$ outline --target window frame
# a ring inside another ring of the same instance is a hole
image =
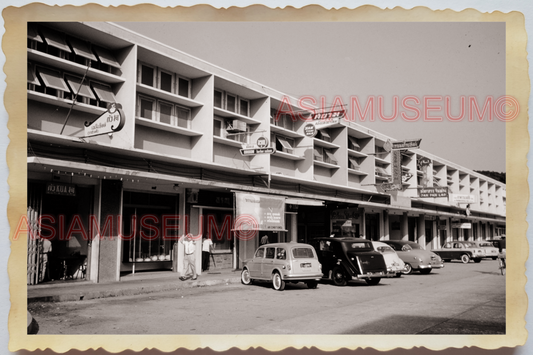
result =
[[[158,122],[159,118],[158,116],[156,121],[157,112],[157,100],[154,99],[150,97],[142,95],[138,95],[137,106],[137,116],[144,119],[148,119],[154,121]],[[152,102],[152,111],[151,118],[146,117],[142,116],[142,108],[141,101],[144,100]]]
[[[175,73],[172,72],[158,67],[156,67],[157,71],[156,78],[157,85],[157,89],[174,94],[176,93],[176,87],[175,89],[176,81],[176,77]],[[171,78],[170,91],[164,90],[162,87],[162,73],[170,75]]]
[[[175,89],[175,94],[182,97],[191,98],[192,83],[191,79],[187,78],[184,77],[176,73],[175,74],[175,84],[174,91]],[[187,82],[187,95],[185,96],[180,94],[180,80],[183,80]]]

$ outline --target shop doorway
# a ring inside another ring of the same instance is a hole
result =
[[[90,228],[90,216],[93,212],[93,187],[69,184],[51,183],[29,183],[28,188],[28,223],[33,225],[35,238],[30,238],[28,244],[28,284],[56,281],[81,280],[87,279],[87,273],[90,268],[89,261],[89,246],[91,241]]]
[[[380,239],[379,220],[379,213],[371,214],[366,213],[368,214],[365,214],[365,234],[366,239],[374,241],[379,241]]]

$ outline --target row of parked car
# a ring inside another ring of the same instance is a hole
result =
[[[499,250],[487,241],[480,242],[460,241],[455,241],[447,243],[440,249],[429,251],[425,250],[417,243],[409,241],[395,241],[391,240],[373,241],[359,238],[343,237],[325,237],[313,239],[310,244],[300,243],[281,243],[267,244],[259,247],[252,258],[245,261],[241,275],[242,284],[249,285],[256,281],[271,281],[275,290],[284,290],[286,282],[305,282],[309,288],[316,288],[321,279],[331,280],[336,286],[343,286],[353,279],[363,280],[370,285],[377,285],[383,277],[399,277],[403,274],[411,274],[414,270],[424,274],[429,274],[432,270],[444,267],[444,261],[450,261],[454,258],[468,264],[471,260],[478,263],[484,258],[497,259]]]

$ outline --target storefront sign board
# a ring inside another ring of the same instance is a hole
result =
[[[277,196],[273,196],[236,192],[236,212],[235,229],[244,228],[254,229],[262,231],[285,231],[285,197]]]
[[[392,148],[393,150],[400,149],[416,149],[420,147],[420,145],[421,139],[415,139],[413,140],[407,140],[396,142],[392,142]]]
[[[111,104],[107,111],[91,123],[86,122],[84,130],[85,137],[101,135],[120,131],[123,127],[125,123],[125,116],[120,104]]]
[[[475,196],[473,195],[455,194],[453,194],[452,197],[452,201],[458,203],[463,203],[468,204],[477,202],[476,201]]]
[[[70,196],[75,197],[76,195],[76,186],[74,185],[58,183],[48,183],[46,186],[46,194],[57,195]]]
[[[262,148],[257,147],[253,148],[248,148],[240,149],[241,155],[246,156],[261,154],[274,154],[276,151],[276,149],[271,147],[267,148]]]
[[[423,188],[418,188],[418,196],[422,198],[433,198],[444,197],[448,197],[448,188],[446,187],[425,187]]]

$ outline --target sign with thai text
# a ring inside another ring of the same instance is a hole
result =
[[[418,196],[422,198],[433,198],[444,197],[448,197],[448,187],[421,187],[423,188],[418,188]]]
[[[392,142],[392,148],[393,150],[400,149],[415,149],[419,148],[421,140],[422,139],[415,139],[413,140],[407,140],[396,142]]]
[[[401,160],[402,162],[401,152],[398,150],[393,150],[392,155],[392,182],[395,184],[402,184],[402,175]]]
[[[345,117],[346,112],[343,110],[334,111],[321,113],[316,113],[311,116],[312,121],[316,129],[320,129],[328,126],[340,123],[341,118]]]
[[[235,229],[241,229],[245,227],[252,229],[263,231],[271,230],[272,231],[285,231],[285,197],[264,195],[260,194],[254,194],[239,192],[235,192],[236,202],[236,212]]]
[[[248,148],[240,149],[241,155],[246,156],[261,154],[274,154],[276,151],[276,149],[271,147],[267,148],[261,148],[258,147],[254,148]]]
[[[120,131],[123,127],[125,123],[125,116],[120,104],[115,103],[110,105],[110,106],[106,112],[98,117],[97,119],[90,123],[86,122],[84,130],[85,136],[86,137],[101,135]]]
[[[314,124],[310,123],[308,124],[306,124],[303,129],[304,131],[304,135],[308,137],[312,137],[316,136],[317,132],[317,130]]]
[[[48,183],[46,186],[46,194],[57,195],[70,196],[75,197],[76,195],[76,186],[74,185],[59,183]]]
[[[466,204],[475,203],[476,201],[475,196],[473,195],[457,194],[453,194],[452,197],[452,201],[458,203],[462,203]]]
[[[403,190],[403,186],[400,182],[400,184],[390,183],[383,183],[377,185],[379,190],[383,191],[381,192],[395,191],[399,191]]]

